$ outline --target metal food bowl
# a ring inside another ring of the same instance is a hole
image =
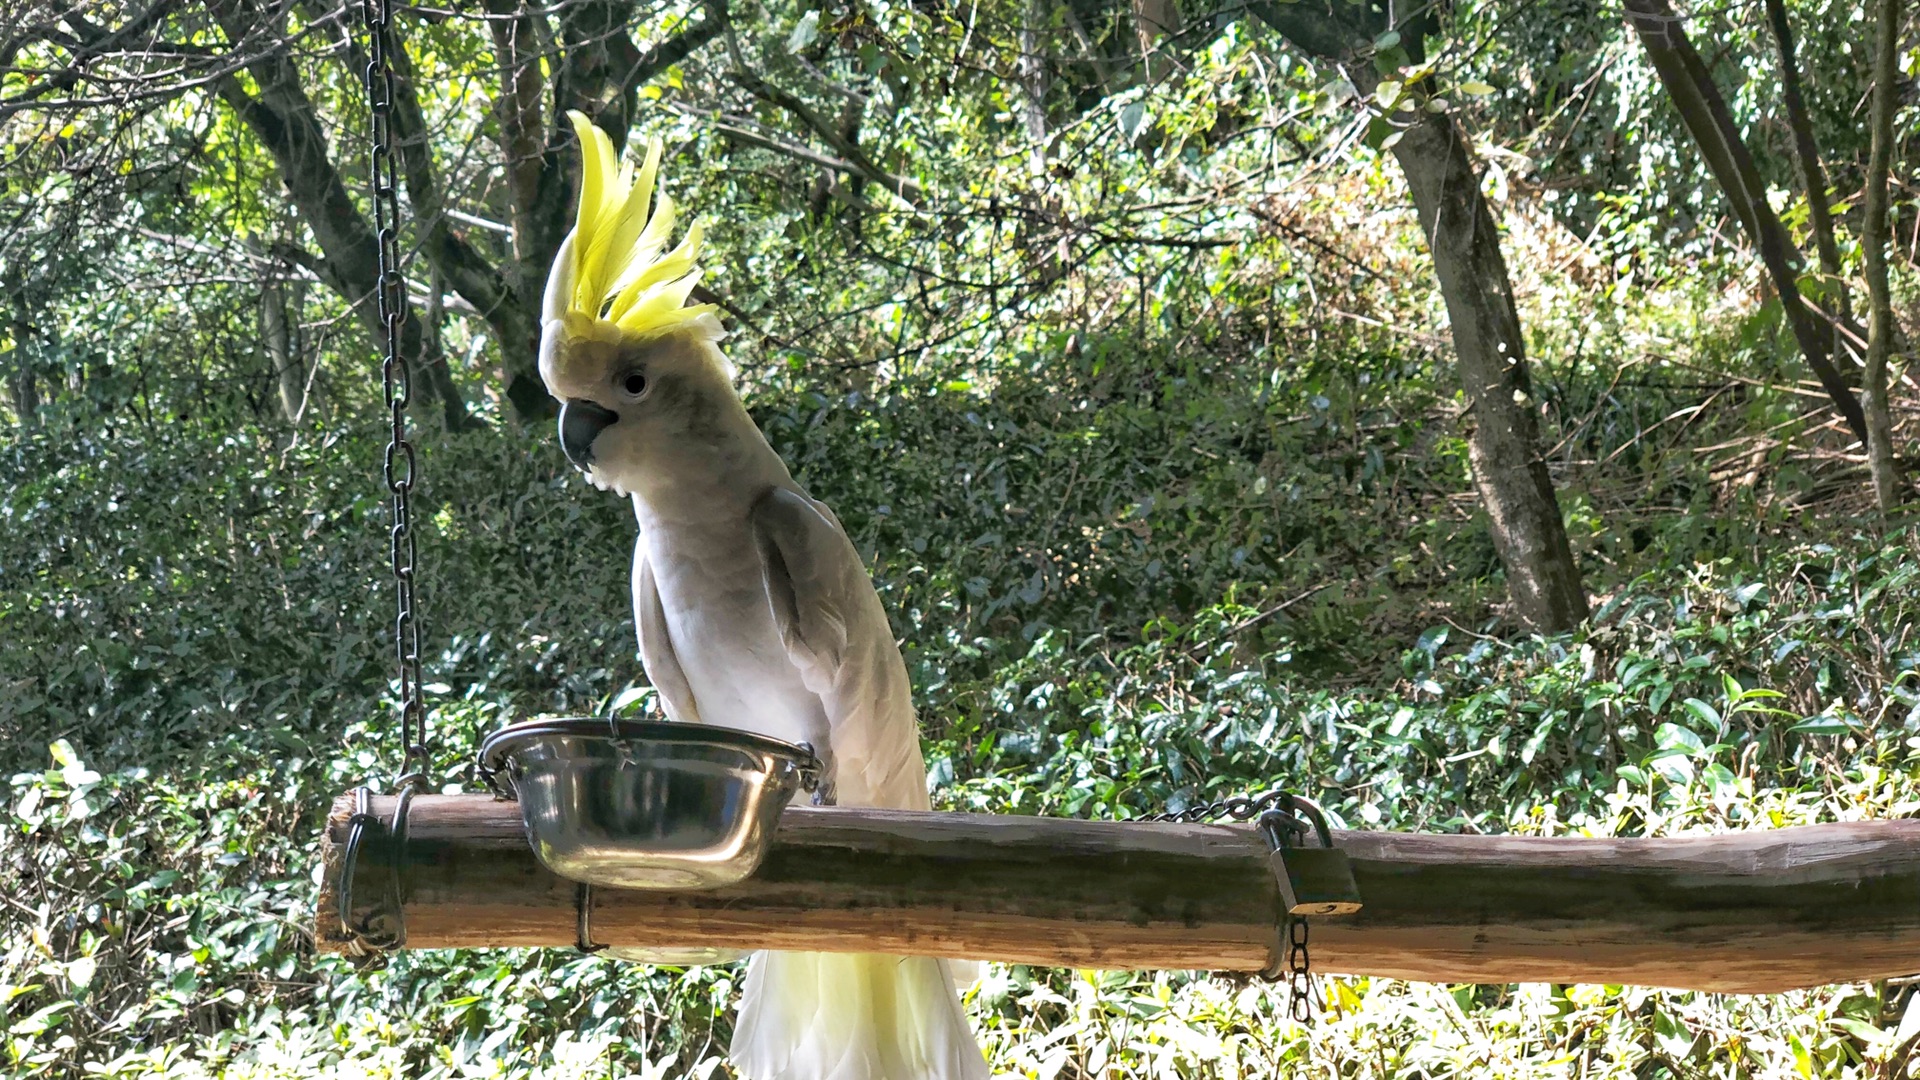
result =
[[[743,731],[700,724],[574,718],[531,721],[508,726],[487,737],[480,751],[481,768],[498,791],[519,801],[530,845],[541,862],[559,876],[593,885],[640,889],[711,889],[737,883],[753,873],[765,855],[780,814],[797,790],[812,787],[820,767],[810,748]],[[648,958],[685,953],[689,959],[654,962],[720,963],[718,950],[644,950]],[[696,953],[714,958],[690,959]]]

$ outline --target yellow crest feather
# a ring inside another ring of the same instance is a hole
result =
[[[702,275],[697,262],[703,230],[696,221],[677,248],[663,255],[677,218],[675,202],[663,193],[653,199],[663,149],[658,139],[649,140],[644,162],[636,175],[631,161],[621,162],[608,135],[577,111],[568,111],[582,150],[582,184],[571,250],[572,266],[554,270],[573,274],[567,313],[613,323],[627,335],[646,335],[688,322],[716,309],[716,304],[685,306],[686,299]]]

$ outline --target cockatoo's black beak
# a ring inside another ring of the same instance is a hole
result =
[[[558,420],[559,435],[562,448],[569,461],[582,470],[586,470],[593,460],[592,445],[599,433],[619,419],[618,414],[589,400],[581,399],[569,399],[563,403]]]

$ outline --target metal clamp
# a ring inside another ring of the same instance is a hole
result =
[[[1346,854],[1334,846],[1325,814],[1316,804],[1299,796],[1289,794],[1261,814],[1257,824],[1270,846],[1269,862],[1280,895],[1278,937],[1272,962],[1262,974],[1269,980],[1289,982],[1289,1016],[1303,1025],[1312,1022],[1312,995],[1308,916],[1347,915],[1361,910],[1361,898]],[[1318,847],[1304,844],[1310,832],[1318,842]]]
[[[1239,796],[1137,819],[1143,822],[1203,823],[1225,818],[1240,822],[1253,820],[1270,847],[1269,860],[1280,895],[1273,959],[1260,976],[1270,982],[1286,981],[1289,985],[1288,1015],[1299,1024],[1311,1024],[1312,1018],[1308,915],[1345,914],[1360,910],[1360,899],[1344,854],[1333,846],[1325,813],[1312,801],[1278,788],[1256,796]],[[1319,841],[1319,847],[1306,847],[1303,842],[1311,831]]]
[[[402,948],[406,940],[402,880],[410,803],[421,777],[411,775],[403,779],[390,822],[383,822],[371,811],[371,789],[363,785],[355,790],[355,812],[350,814],[337,900],[337,913],[340,923],[362,949],[378,953]],[[388,872],[378,900],[363,917],[357,916],[355,903],[357,874],[363,850],[371,843],[381,848]]]
[[[1346,854],[1333,845],[1325,815],[1315,804],[1296,796],[1289,796],[1288,811],[1270,810],[1263,814],[1258,823],[1270,846],[1269,862],[1281,894],[1283,911],[1294,916],[1350,915],[1359,911],[1363,903]],[[1310,829],[1315,836],[1319,846],[1301,844]]]
[[[576,883],[575,895],[576,911],[576,950],[583,955],[592,955],[608,948],[606,944],[593,944],[592,939],[591,914],[593,901],[591,884],[583,881]]]
[[[837,800],[833,782],[826,777],[827,768],[810,742],[803,741],[795,745],[807,755],[807,759],[799,764],[798,769],[801,789],[810,794],[812,806],[834,806]]]

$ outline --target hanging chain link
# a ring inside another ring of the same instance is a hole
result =
[[[1281,815],[1287,829],[1303,832],[1311,826],[1294,813],[1293,795],[1283,789],[1275,789],[1259,795],[1237,795],[1180,810],[1150,815],[1135,819],[1142,822],[1204,823],[1225,820],[1246,822],[1271,812]],[[1312,1023],[1312,993],[1308,919],[1283,911],[1282,918],[1288,949],[1284,975],[1288,982],[1288,1014],[1298,1024]],[[1270,968],[1262,977],[1277,982],[1283,973]]]
[[[1311,1024],[1313,1018],[1311,1004],[1312,995],[1310,957],[1308,946],[1308,921],[1305,917],[1289,915],[1287,919],[1290,939],[1288,963],[1289,979],[1289,1016],[1297,1023],[1304,1025]]]
[[[365,86],[370,115],[370,172],[377,250],[376,304],[383,335],[381,377],[390,423],[390,440],[383,459],[383,477],[391,498],[390,556],[398,603],[394,631],[399,683],[399,714],[403,755],[397,787],[416,787],[424,783],[431,761],[420,670],[420,640],[416,606],[415,545],[411,501],[416,475],[416,454],[407,434],[407,410],[413,397],[412,370],[400,353],[406,298],[400,253],[397,166],[392,143],[394,83],[391,49],[392,0],[361,0],[369,42],[369,58],[365,73]]]

